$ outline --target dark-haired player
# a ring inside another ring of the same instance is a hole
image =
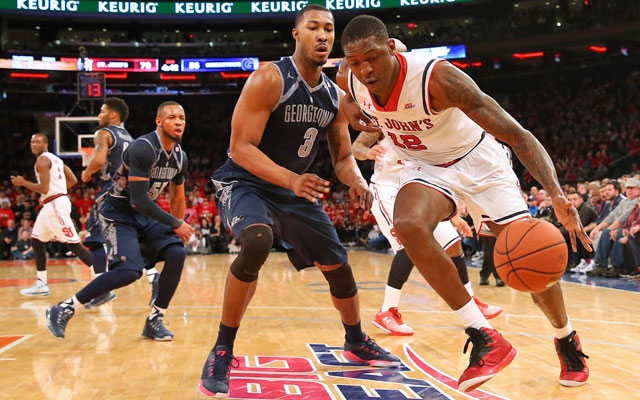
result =
[[[36,218],[31,236],[31,240],[37,271],[37,278],[35,283],[32,287],[21,290],[21,294],[31,296],[45,296],[50,294],[47,280],[46,259],[46,243],[54,239],[65,244],[67,248],[75,254],[87,265],[92,266],[91,254],[82,246],[71,217],[71,202],[67,195],[67,189],[77,184],[77,179],[71,170],[64,164],[60,158],[48,151],[48,137],[42,133],[37,133],[31,136],[30,146],[32,152],[37,158],[34,167],[37,183],[27,181],[21,176],[11,176],[11,181],[14,186],[23,186],[30,190],[41,194],[40,201],[42,207]]]
[[[230,158],[212,177],[217,187],[218,208],[225,224],[240,241],[241,249],[227,276],[221,320],[217,340],[203,368],[199,391],[208,396],[225,396],[229,389],[229,374],[233,358],[233,343],[243,315],[256,289],[258,274],[276,240],[287,248],[290,261],[298,269],[316,266],[321,270],[329,284],[332,301],[339,312],[346,332],[345,357],[374,366],[395,366],[401,364],[399,359],[380,347],[361,330],[357,288],[345,249],[341,246],[333,225],[317,201],[327,193],[329,182],[307,172],[318,151],[319,137],[326,136],[337,177],[350,188],[351,199],[366,207],[370,205],[372,197],[352,155],[347,123],[340,109],[341,90],[321,72],[334,43],[334,17],[328,9],[317,5],[308,5],[297,13],[293,30],[296,47],[293,55],[255,71],[245,85],[234,110],[230,146]]]
[[[158,340],[173,340],[173,334],[163,324],[164,314],[178,286],[186,255],[182,241],[187,241],[193,232],[192,228],[182,220],[186,209],[184,183],[187,164],[186,155],[179,144],[182,138],[186,124],[186,117],[182,106],[175,102],[165,102],[158,107],[156,119],[157,129],[133,141],[123,153],[121,165],[113,178],[112,185],[99,210],[102,233],[107,243],[109,271],[102,274],[69,299],[46,310],[47,327],[55,337],[64,338],[66,325],[79,306],[110,291],[130,284],[141,276],[144,262],[141,252],[141,245],[146,248],[152,262],[164,260],[165,264],[159,280],[158,296],[146,321],[142,334],[146,338]],[[169,185],[171,196],[171,214],[165,212],[156,203],[158,196]]]
[[[434,230],[438,223],[455,215],[457,203],[465,202],[479,232],[485,223],[496,236],[512,221],[530,216],[520,192],[517,179],[511,167],[508,150],[493,137],[510,144],[522,162],[551,195],[557,216],[570,234],[574,249],[577,235],[588,250],[590,242],[580,222],[577,212],[563,194],[550,157],[534,136],[520,125],[491,98],[482,92],[468,76],[444,60],[413,53],[398,54],[383,22],[373,16],[358,16],[350,21],[343,33],[341,42],[350,71],[348,80],[339,82],[351,94],[344,97],[344,106],[352,125],[371,128],[376,123],[392,143],[395,152],[405,165],[395,205],[394,227],[410,258],[435,291],[442,297],[461,320],[473,345],[469,365],[458,381],[460,391],[469,391],[485,382],[511,363],[518,352],[487,321],[461,283],[453,263],[434,237]],[[560,283],[545,291],[532,295],[534,302],[540,307],[555,329],[555,345],[561,364],[560,384],[567,386],[578,386],[587,382],[588,370],[578,336],[571,326],[565,310]]]

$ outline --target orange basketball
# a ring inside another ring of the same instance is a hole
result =
[[[565,271],[568,257],[568,249],[563,236],[559,230],[549,222],[538,219],[527,219],[514,222],[501,232],[497,239],[494,250],[494,263],[499,276],[511,287],[517,290],[527,292],[541,292],[554,285],[562,276]]]

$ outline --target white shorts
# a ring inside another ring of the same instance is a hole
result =
[[[484,235],[489,234],[489,230],[484,225],[488,220],[500,225],[507,224],[516,220],[530,217],[527,205],[522,196],[518,180],[512,168],[510,150],[496,141],[491,135],[486,134],[477,146],[458,162],[447,167],[439,167],[418,161],[407,162],[401,179],[401,186],[414,183],[421,184],[436,190],[452,201],[457,206],[461,203],[465,203],[474,223],[476,230]]]
[[[393,226],[393,210],[396,197],[399,189],[395,187],[389,186],[379,185],[371,183],[370,188],[374,195],[374,199],[371,210],[382,233],[387,239],[391,245],[394,254],[403,249],[403,245],[398,239]],[[453,245],[461,240],[461,238],[457,231],[449,221],[444,221],[439,223],[434,231],[434,237],[439,244],[446,250]]]
[[[32,231],[32,236],[42,242],[48,242],[56,238],[59,242],[68,243],[80,243],[80,239],[70,216],[71,208],[71,202],[66,195],[54,199],[44,204],[37,216]]]

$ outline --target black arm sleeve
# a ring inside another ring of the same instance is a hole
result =
[[[177,229],[183,222],[163,210],[154,202],[148,197],[147,192],[149,188],[149,180],[144,180],[142,181],[130,181],[129,183],[131,199],[131,205],[135,210],[148,217],[156,220],[161,223],[171,226],[172,229]]]

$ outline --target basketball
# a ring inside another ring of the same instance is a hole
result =
[[[543,291],[554,285],[564,274],[568,256],[568,249],[562,233],[552,224],[546,221],[538,219],[527,219],[512,223],[498,236],[494,250],[494,263],[499,276],[511,287],[519,291],[535,293]]]

